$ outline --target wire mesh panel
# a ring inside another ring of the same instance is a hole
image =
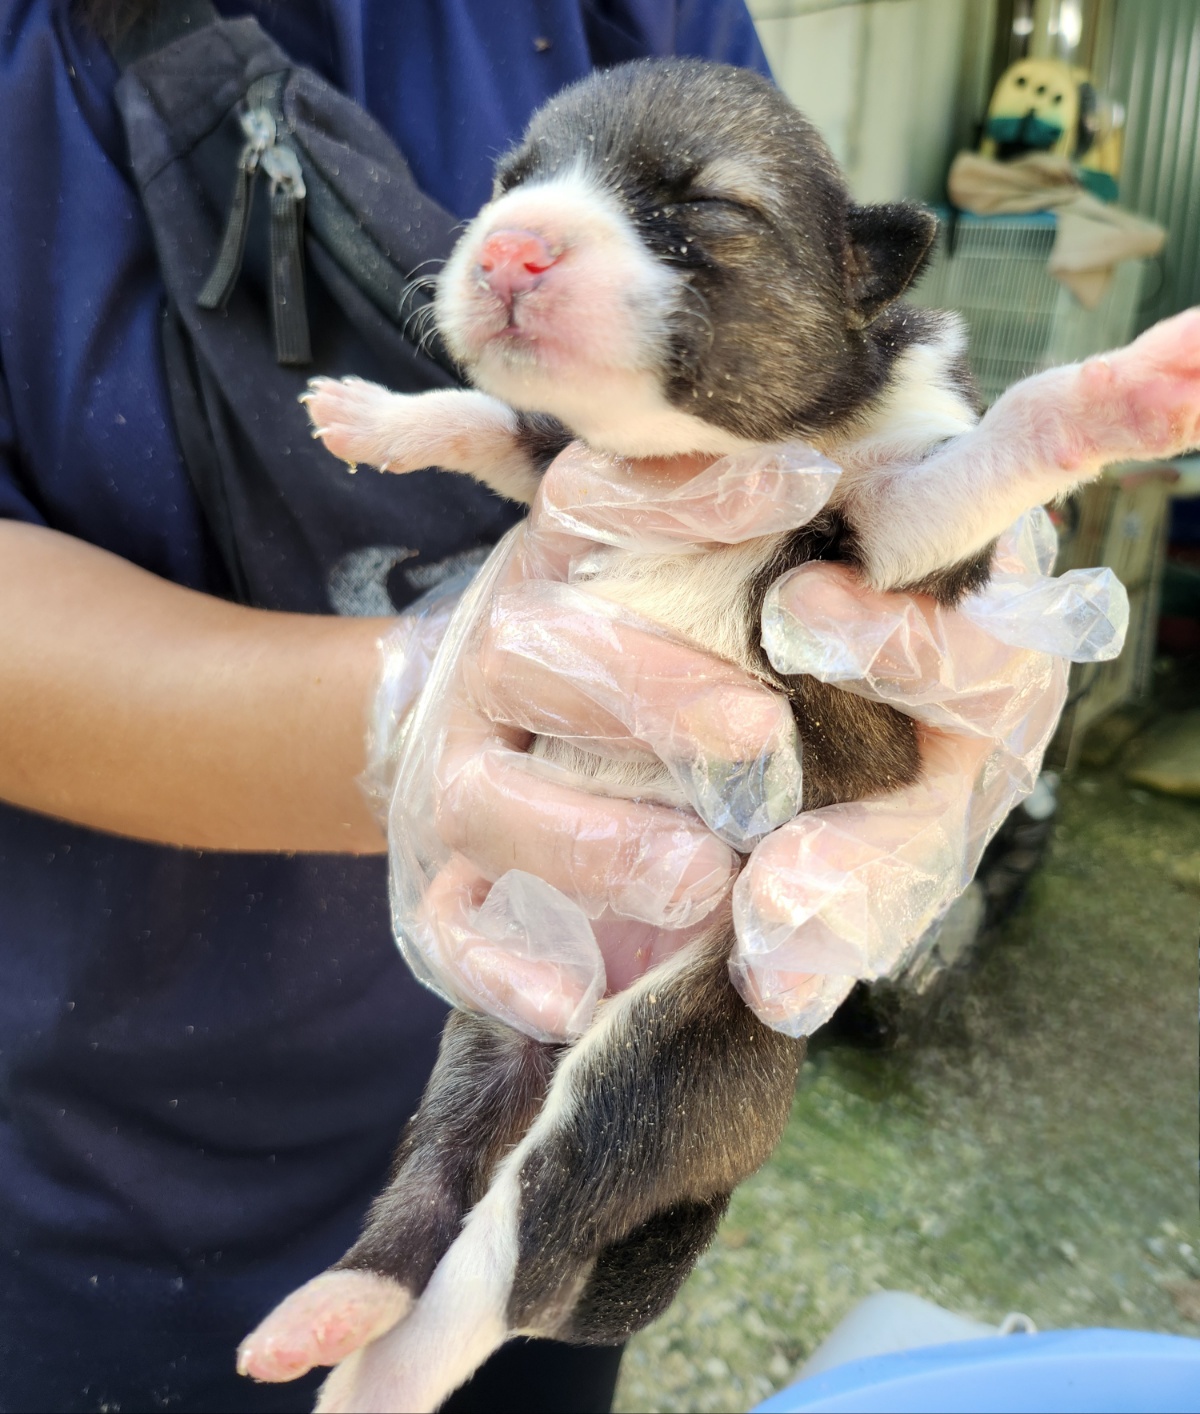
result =
[[[978,217],[962,214],[952,224],[944,212],[934,263],[911,296],[916,304],[959,311],[968,326],[970,362],[985,400],[990,403],[1012,383],[1035,372],[1128,342],[1135,328],[1144,262],[1128,261],[1118,264],[1112,285],[1096,309],[1086,310],[1065,286],[1048,274],[1046,269],[1057,226],[1052,215],[1040,213],[1022,216]]]

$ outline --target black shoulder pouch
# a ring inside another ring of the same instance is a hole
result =
[[[163,346],[174,416],[184,457],[239,600],[256,606],[303,612],[390,613],[448,569],[493,543],[522,513],[467,478],[429,470],[394,478],[366,469],[353,477],[312,439],[299,397],[313,373],[356,374],[405,393],[456,386],[459,377],[433,331],[428,279],[453,247],[456,219],[419,190],[402,155],[372,117],[309,70],[294,65],[251,17],[224,21],[206,0],[164,0],[160,19],[114,49],[124,71],[116,89],[134,174],[151,227],[166,293]]]

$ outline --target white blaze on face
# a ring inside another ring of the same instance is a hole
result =
[[[517,409],[552,414],[596,448],[634,455],[727,451],[743,444],[730,434],[670,406],[663,392],[670,317],[686,297],[680,274],[652,256],[616,198],[578,168],[560,176],[521,185],[487,205],[469,226],[439,278],[436,304],[439,327],[452,353],[469,370],[473,384]],[[545,243],[554,262],[509,303],[490,287],[480,268],[480,252],[490,236],[502,232],[531,233]]]

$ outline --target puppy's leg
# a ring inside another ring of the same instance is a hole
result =
[[[1200,442],[1200,309],[1192,309],[1152,328],[1126,348],[1031,377],[1006,391],[974,429],[954,438],[919,464],[894,470],[874,468],[863,474],[852,470],[838,490],[838,506],[854,528],[858,561],[876,588],[917,585],[936,572],[982,551],[1025,510],[1058,498],[1112,462],[1174,457]]]
[[[433,1410],[512,1334],[559,1336],[582,1343],[617,1342],[661,1312],[714,1232],[730,1190],[768,1157],[785,1125],[803,1046],[764,1027],[735,995],[725,966],[731,939],[727,921],[607,1004],[591,1029],[562,1059],[540,1114],[520,1144],[504,1161],[409,1317],[340,1366],[326,1382],[318,1408],[328,1411]]]
[[[556,1331],[557,1338],[579,1344],[619,1344],[665,1312],[694,1265],[712,1241],[732,1195],[724,1193],[703,1201],[681,1202],[647,1220],[628,1237],[607,1247],[597,1258],[588,1279],[565,1324]]]
[[[775,1148],[787,1121],[804,1045],[769,1029],[746,1007],[731,985],[726,962],[734,939],[726,919],[674,960],[644,977],[566,1058],[539,1119],[513,1158],[521,1186],[517,1264],[507,1313],[511,1329],[601,1344],[623,1339],[663,1309],[713,1234],[733,1188],[761,1165]],[[621,1301],[616,1284],[637,1269],[637,1280]]]
[[[546,1334],[539,1326],[514,1331],[504,1313],[505,1293],[511,1283],[516,1257],[512,1243],[512,1192],[494,1189],[472,1215],[463,1238],[451,1251],[410,1318],[339,1365],[323,1386],[317,1406],[321,1414],[350,1414],[354,1411],[433,1410],[512,1334]],[[584,1278],[573,1310],[553,1329],[556,1338],[578,1344],[619,1344],[666,1310],[697,1258],[711,1242],[728,1202],[727,1194],[702,1203],[680,1203],[646,1221],[628,1237],[601,1252]]]
[[[282,1381],[297,1378],[315,1365],[334,1365],[405,1317],[461,1228],[464,1214],[477,1202],[500,1155],[517,1141],[536,1115],[555,1062],[556,1049],[536,1043],[494,1022],[454,1012],[447,1021],[437,1062],[418,1110],[404,1132],[387,1188],[372,1205],[361,1238],[334,1267],[291,1294],[242,1344],[238,1370],[259,1380]]]
[[[313,379],[304,398],[315,432],[333,455],[353,464],[361,461],[398,474],[433,466],[472,475],[506,498],[527,504],[532,498],[545,465],[571,438],[554,420],[519,415],[504,404],[480,392],[464,390],[435,391],[416,395],[399,395],[362,379]]]

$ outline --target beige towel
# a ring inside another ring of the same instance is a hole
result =
[[[1113,267],[1122,260],[1155,256],[1165,244],[1166,232],[1159,224],[1098,200],[1083,188],[1067,158],[1038,153],[1005,163],[964,151],[955,158],[948,177],[948,191],[955,206],[978,215],[1016,214],[1049,210],[1057,216],[1057,232],[1047,268],[1050,274],[1062,281],[1088,309],[1096,307],[1112,283]]]

